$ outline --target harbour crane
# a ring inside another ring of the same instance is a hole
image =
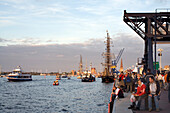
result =
[[[112,72],[117,74],[118,73],[120,72],[116,70],[117,65],[120,59],[125,48],[124,48],[122,49],[121,49],[117,57],[113,62],[112,60],[112,67],[111,65]]]

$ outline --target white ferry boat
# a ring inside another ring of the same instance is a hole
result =
[[[18,67],[11,72],[13,73],[8,74],[7,80],[8,79],[10,81],[31,81],[32,79],[32,75],[28,74],[24,74],[23,75],[22,70],[20,66],[16,66]]]

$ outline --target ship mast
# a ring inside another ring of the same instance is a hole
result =
[[[80,70],[80,75],[82,75],[83,69],[82,56],[80,54],[80,62],[79,66]]]
[[[111,39],[109,35],[108,31],[106,31],[107,33],[107,38],[106,36],[107,40],[105,41],[106,45],[106,52],[103,53],[102,55],[103,55],[105,59],[105,63],[102,63],[103,66],[105,66],[104,75],[105,76],[110,76],[110,66],[112,65],[111,62],[111,55],[110,50],[111,40],[110,42]]]

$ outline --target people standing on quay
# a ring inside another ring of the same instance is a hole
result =
[[[122,71],[121,74],[119,76],[119,86],[123,89],[121,90],[125,91],[125,76]]]
[[[164,81],[164,90],[167,90],[168,86],[167,78],[169,71],[167,71],[165,72]]]
[[[131,98],[130,99],[132,103],[133,104],[129,107],[127,108],[129,109],[140,110],[141,101],[144,97],[145,99],[146,94],[145,89],[146,91],[146,85],[142,83],[140,79],[139,78],[138,83],[137,92],[132,94]],[[138,101],[137,104],[136,106],[136,101]]]
[[[160,87],[159,82],[154,80],[154,77],[150,76],[152,77],[149,77],[149,83],[147,85],[146,91],[148,95],[148,102],[149,112],[153,111],[152,110],[152,98],[153,98],[155,103],[156,109],[156,111],[159,111],[159,100],[158,102],[159,97],[160,93],[159,95],[160,91]]]
[[[126,80],[125,78],[126,82],[126,87],[127,85],[126,89],[127,87],[126,91],[128,94],[129,90],[132,94],[133,87],[132,89],[133,83],[133,78],[132,78],[130,73],[127,73]]]
[[[162,75],[164,74],[159,73],[158,77],[157,78],[158,81],[160,85],[160,88],[163,88],[163,76]]]

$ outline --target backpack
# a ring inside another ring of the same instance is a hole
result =
[[[129,74],[126,78],[126,82],[131,82],[131,80],[129,76]]]
[[[120,82],[122,77],[123,76],[119,77],[119,82]]]

